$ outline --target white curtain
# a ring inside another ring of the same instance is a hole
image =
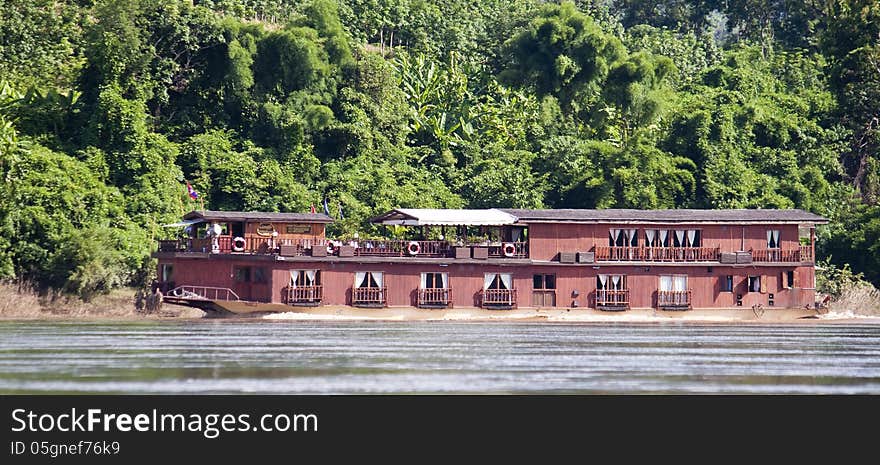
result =
[[[672,284],[672,276],[665,275],[661,275],[663,276],[660,276],[660,291],[670,291],[673,289]]]
[[[316,278],[317,270],[308,270],[304,273],[306,273],[307,281],[308,281],[308,285],[313,286],[316,284]]]
[[[448,280],[447,273],[439,273],[436,275],[439,279],[439,283],[435,283],[435,287],[444,288],[448,287],[447,286],[446,284]]]
[[[673,289],[675,291],[687,291],[687,276],[674,276]]]
[[[773,233],[773,241],[776,248],[781,248],[779,240],[780,231],[778,230],[774,230]]]
[[[675,230],[675,234],[680,246],[684,246],[684,242],[685,230]]]
[[[512,289],[512,275],[510,274],[499,274],[502,283],[504,288],[508,290]]]
[[[652,247],[656,230],[651,230],[650,229],[645,231],[647,242],[646,246],[647,245]]]
[[[487,273],[485,274],[484,275],[484,290],[485,290],[489,289],[497,274]]]
[[[380,272],[372,272],[371,274],[376,283],[379,289],[383,287],[383,277],[384,273]]]
[[[427,287],[427,277],[428,273],[421,273],[420,285],[420,289],[426,289]]]
[[[661,241],[660,247],[665,246],[667,240],[668,234],[668,230],[661,230],[659,231],[660,243]]]
[[[518,228],[514,228],[513,230],[512,228],[512,235],[511,237],[513,242],[518,242],[521,240],[522,230]]]
[[[629,234],[629,245],[631,246],[635,246],[637,242],[637,229],[630,229],[628,230]]]
[[[600,285],[601,288],[604,289],[606,288],[606,283],[609,275],[599,274],[598,277]]]
[[[759,292],[761,289],[760,276],[755,276],[752,282],[752,287],[751,291],[755,292]]]
[[[299,275],[299,271],[297,270],[290,270],[290,287],[295,289],[297,287],[297,283]]]
[[[772,244],[773,232],[772,230],[767,230],[767,244],[768,248],[773,248]]]
[[[619,236],[620,230],[616,229],[610,229],[610,241],[612,246],[616,246],[617,242],[617,237]]]
[[[366,273],[364,272],[356,272],[355,275],[355,286],[359,288],[363,287],[367,287],[366,286],[367,283],[364,282],[366,277]]]
[[[694,247],[694,243],[696,235],[696,230],[689,230],[687,231],[689,244],[690,247]]]
[[[612,275],[611,280],[612,278],[612,289],[619,290],[620,286],[621,276],[617,275]]]

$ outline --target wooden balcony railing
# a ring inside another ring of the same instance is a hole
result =
[[[446,307],[451,306],[452,300],[452,288],[428,288],[426,289],[418,289],[418,295],[417,304],[421,307]]]
[[[491,258],[528,258],[529,255],[528,250],[528,242],[506,242],[501,244],[493,244],[488,246],[488,256]],[[507,251],[505,249],[506,244],[513,244],[512,254],[509,246]]]
[[[691,308],[692,302],[692,290],[686,290],[682,291],[658,291],[658,307],[662,309],[664,308],[673,309],[687,309]]]
[[[517,299],[516,290],[498,289],[488,289],[480,291],[480,301],[482,307],[501,307],[512,308],[517,306]]]
[[[234,244],[234,237],[223,236],[216,239],[217,253],[226,254],[282,254],[286,256],[299,256],[310,255],[312,249],[317,247],[328,249],[328,255],[338,255],[338,244],[354,247],[354,256],[444,258],[452,256],[453,245],[447,241],[374,240],[342,241],[326,239],[277,239],[258,237],[246,237]],[[158,252],[193,252],[212,253],[214,240],[210,238],[158,240]],[[494,258],[528,258],[528,244],[524,242],[514,242],[512,250],[504,244],[488,246],[488,256]],[[333,248],[327,248],[332,242]]]
[[[356,241],[355,256],[390,256],[395,257],[410,256],[433,257],[445,257],[449,255],[450,245],[448,241],[418,241],[396,240],[362,240]]]
[[[313,286],[308,286],[286,287],[283,289],[284,303],[289,305],[304,304],[316,304],[321,302],[323,295],[323,288],[320,284]]]
[[[720,248],[716,247],[655,247],[633,246],[595,246],[595,260],[600,261],[637,261],[660,262],[711,262],[720,260]]]
[[[629,300],[630,296],[630,292],[628,289],[620,290],[614,290],[598,289],[596,292],[596,308],[600,309],[607,308],[629,308],[630,302]]]
[[[352,303],[356,306],[365,306],[374,307],[385,306],[386,302],[387,288],[385,287],[380,288],[366,287],[356,287],[352,289]]]
[[[808,245],[802,245],[797,249],[752,249],[751,252],[753,262],[771,262],[790,263],[813,262],[813,248]]]

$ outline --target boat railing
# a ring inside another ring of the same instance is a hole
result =
[[[418,295],[417,304],[420,306],[449,306],[453,300],[451,288],[425,288],[421,289],[418,289]]]
[[[811,246],[799,246],[799,249],[783,249],[779,248],[759,249],[751,249],[752,261],[757,262],[772,262],[787,263],[812,262],[813,258],[813,251]]]
[[[614,289],[596,289],[596,296],[595,300],[597,308],[608,307],[629,307],[630,303],[630,293],[629,289],[624,289],[620,290]]]
[[[661,247],[639,246],[595,246],[595,261],[636,261],[659,262],[712,262],[720,260],[720,247]]]
[[[356,287],[352,289],[352,303],[356,306],[384,306],[386,303],[387,287]]]
[[[216,301],[240,301],[239,296],[232,290],[228,288],[204,286],[180,285],[169,291],[165,296],[170,298],[185,300]]]
[[[515,307],[517,304],[517,295],[515,289],[485,289],[480,291],[480,302],[482,307],[495,307],[499,306],[510,307]]]
[[[658,308],[690,308],[692,304],[691,298],[692,296],[692,290],[688,289],[689,290],[669,291],[658,291],[657,297],[658,301]]]
[[[320,285],[314,285],[312,286],[291,286],[285,287],[283,291],[284,295],[284,303],[288,304],[303,303],[317,303],[321,301],[323,296],[323,287]]]

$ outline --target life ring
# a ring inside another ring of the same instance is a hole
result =
[[[246,242],[244,238],[239,236],[240,237],[235,237],[232,242],[232,250],[236,252],[240,252],[244,251],[246,244]]]
[[[502,248],[504,256],[509,258],[514,256],[516,252],[516,248],[514,244],[512,243],[505,243]]]
[[[411,255],[418,255],[420,252],[421,248],[419,243],[415,241],[410,241],[408,245],[407,246],[407,252]]]
[[[334,253],[335,249],[334,245],[332,242],[328,242],[327,247],[326,247],[328,255],[332,255]]]

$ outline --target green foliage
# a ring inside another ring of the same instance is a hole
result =
[[[33,279],[42,289],[75,293],[85,298],[146,277],[154,239],[166,233],[159,227],[198,205],[185,196],[183,180],[191,182],[211,209],[303,211],[327,198],[335,217],[341,204],[345,217],[329,227],[329,234],[391,234],[365,221],[393,207],[716,208],[803,208],[832,218],[832,224],[819,230],[819,253],[878,284],[880,173],[878,5],[874,1],[703,0],[541,2],[537,1],[285,0],[161,0],[35,1],[7,0],[0,5],[0,123],[0,276]]]

